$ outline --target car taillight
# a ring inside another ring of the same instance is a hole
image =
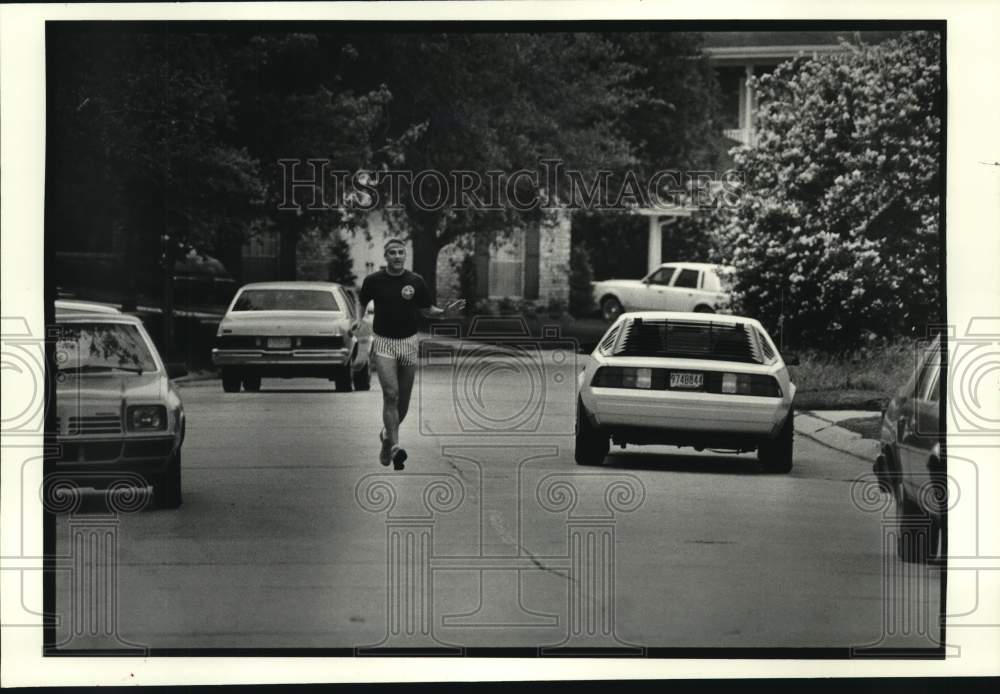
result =
[[[613,367],[601,367],[594,376],[591,385],[595,387],[622,388],[658,389],[663,387],[656,377],[660,371],[651,368]]]
[[[719,393],[728,394],[752,395],[766,397],[781,397],[781,389],[776,379],[768,375],[752,374],[745,374],[725,372],[721,376]]]

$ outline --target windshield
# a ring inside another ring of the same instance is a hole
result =
[[[59,372],[95,372],[128,371],[139,373],[157,370],[156,362],[143,336],[136,325],[117,323],[80,322],[60,324],[60,332],[56,346],[56,365]]]
[[[763,363],[747,325],[705,321],[653,319],[635,318],[625,327],[626,333],[615,354],[625,356],[669,357]]]
[[[310,311],[339,311],[339,306],[332,292],[324,290],[280,289],[252,289],[242,292],[233,307],[233,311],[293,310]]]

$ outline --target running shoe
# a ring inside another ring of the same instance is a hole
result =
[[[387,466],[392,462],[391,453],[391,445],[386,437],[384,429],[379,431],[379,437],[381,444],[381,448],[379,457],[380,465]]]
[[[404,470],[404,462],[407,458],[406,450],[398,445],[393,445],[391,452],[391,459],[393,463],[394,470]]]

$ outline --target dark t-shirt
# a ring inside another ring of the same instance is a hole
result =
[[[408,337],[417,333],[419,326],[420,309],[431,306],[430,296],[423,277],[405,269],[402,274],[394,276],[383,269],[365,277],[360,292],[360,301],[363,308],[373,299],[375,312],[373,329],[376,334],[384,337],[397,338]]]

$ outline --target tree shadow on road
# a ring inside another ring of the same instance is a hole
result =
[[[270,388],[262,387],[257,393],[266,394],[272,393],[279,394],[323,394],[336,393],[340,392],[334,388],[324,389],[317,389],[301,388],[297,389],[285,388]]]
[[[742,457],[722,454],[715,456],[694,456],[682,453],[672,454],[639,452],[611,451],[605,461],[605,466],[610,468],[667,472],[680,472],[739,475],[758,475],[762,474],[755,457],[749,454]]]

